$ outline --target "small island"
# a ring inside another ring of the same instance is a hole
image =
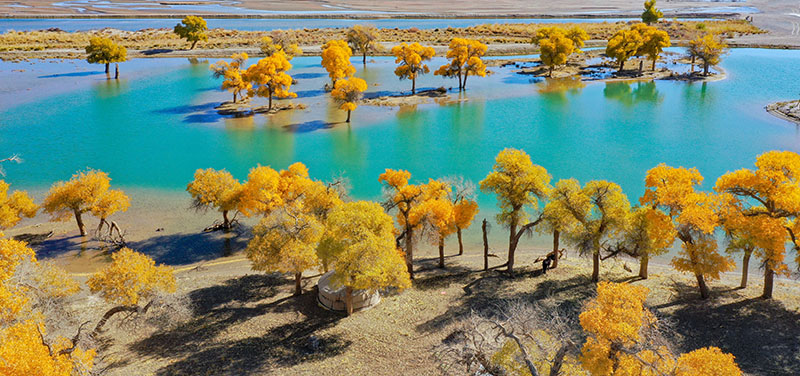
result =
[[[800,100],[794,100],[790,101],[778,102],[770,104],[765,107],[768,113],[785,120],[793,122],[800,125]]]

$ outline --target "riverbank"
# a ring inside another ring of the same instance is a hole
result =
[[[800,100],[796,100],[792,101],[778,102],[767,105],[765,108],[767,112],[779,118],[796,123],[796,124],[800,125]]]

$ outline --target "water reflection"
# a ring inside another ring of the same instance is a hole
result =
[[[570,77],[556,78],[546,78],[537,82],[536,83],[537,92],[541,94],[548,99],[564,102],[567,100],[567,93],[574,95],[579,94],[586,84],[581,78],[580,76],[568,76]]]
[[[108,98],[116,97],[122,94],[127,91],[130,85],[128,83],[126,79],[111,79],[109,80],[104,80],[94,85],[94,88],[97,98],[105,99]]]
[[[632,84],[625,81],[607,82],[603,92],[605,98],[615,100],[626,106],[632,106],[638,103],[644,102],[655,103],[659,103],[663,100],[663,96],[659,92],[655,82],[651,81],[638,81]]]

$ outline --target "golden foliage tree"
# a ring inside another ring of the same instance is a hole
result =
[[[459,255],[463,255],[463,250],[462,231],[470,227],[475,217],[479,210],[477,202],[475,200],[475,184],[462,178],[453,178],[446,181],[451,187],[449,196],[453,205],[455,233],[456,231],[459,247]]]
[[[294,98],[298,95],[290,91],[292,83],[292,77],[285,72],[291,70],[292,66],[284,53],[280,52],[261,59],[255,64],[248,67],[244,74],[244,79],[253,85],[248,91],[248,95],[252,96],[255,95],[268,98],[269,102],[268,108],[272,110],[273,97],[282,98]]]
[[[126,48],[117,44],[108,38],[100,37],[92,37],[90,40],[89,45],[84,49],[87,54],[87,62],[93,64],[105,64],[105,73],[109,74],[109,67],[110,63],[115,63],[115,79],[119,79],[119,72],[118,63],[123,62],[127,60],[127,52]]]
[[[639,31],[633,28],[632,28],[618,30],[608,42],[605,53],[609,57],[616,59],[619,65],[619,72],[623,71],[625,62],[632,57],[637,55],[644,42],[643,38]]]
[[[34,203],[31,197],[24,191],[16,191],[9,193],[9,189],[10,185],[0,179],[0,230],[12,227],[18,223],[24,217],[33,218],[38,210],[38,206]]]
[[[533,41],[540,47],[540,57],[543,63],[549,67],[549,76],[552,76],[553,71],[556,66],[566,64],[568,57],[574,53],[579,53],[581,48],[584,46],[584,41],[588,38],[588,34],[582,29],[578,27],[574,27],[568,30],[556,27],[546,27],[538,29]]]
[[[592,253],[593,269],[591,280],[596,283],[599,279],[599,273],[602,249],[604,244],[622,236],[626,227],[630,209],[630,203],[618,184],[606,181],[593,181],[587,182],[582,189],[576,179],[567,179],[558,181],[550,196],[550,201],[544,209],[546,218],[557,218],[564,223],[565,235],[584,253]]]
[[[449,49],[446,56],[450,61],[448,64],[443,65],[433,73],[436,75],[440,75],[444,77],[457,77],[459,84],[459,90],[465,89],[466,85],[467,77],[471,75],[482,77],[486,77],[486,66],[482,59],[488,49],[486,45],[477,40],[461,38],[453,38],[449,45]]]
[[[670,218],[669,222],[663,221],[658,225],[664,227],[658,231],[670,232],[669,226],[673,227],[678,238],[682,243],[682,252],[672,260],[673,266],[679,271],[690,272],[695,275],[702,299],[708,298],[709,290],[706,284],[707,279],[713,280],[719,279],[720,273],[734,269],[733,261],[719,253],[714,233],[719,224],[719,212],[721,201],[719,197],[710,193],[697,191],[695,187],[702,183],[703,178],[696,168],[689,169],[681,167],[676,168],[661,164],[648,171],[645,180],[646,192],[639,200],[642,205],[658,209]]]
[[[44,211],[50,214],[54,221],[68,221],[70,216],[74,216],[78,226],[81,236],[86,236],[86,231],[82,216],[85,212],[92,212],[100,216],[101,220],[105,220],[107,216],[117,211],[125,211],[129,205],[127,196],[120,191],[109,191],[111,180],[105,172],[91,169],[74,174],[70,180],[57,182],[51,187],[42,205]]]
[[[192,197],[193,201],[193,207],[199,210],[205,210],[212,208],[221,212],[223,216],[223,220],[222,229],[230,229],[232,225],[228,213],[231,211],[240,211],[239,209],[243,203],[244,193],[242,184],[237,180],[226,170],[215,170],[210,168],[205,170],[199,169],[195,172],[193,181],[188,184],[186,189]]]
[[[99,222],[97,232],[101,231],[104,225],[110,225],[107,220],[108,217],[117,212],[126,212],[130,206],[130,199],[122,190],[116,189],[109,189],[100,196],[91,208],[91,213],[100,220]]]
[[[337,80],[350,77],[356,72],[355,68],[350,61],[352,55],[352,51],[345,40],[332,40],[323,45],[322,56],[322,65],[328,73],[331,80],[331,86],[335,85]]]
[[[669,248],[674,242],[676,235],[675,229],[671,224],[671,218],[662,212],[651,207],[639,207],[632,211],[628,222],[628,226],[624,235],[624,246],[627,254],[640,259],[639,279],[648,279],[648,269],[649,261],[652,257],[664,254],[668,252]]]
[[[223,78],[222,89],[230,91],[233,95],[233,102],[236,103],[238,96],[243,99],[245,98],[244,94],[252,88],[252,84],[245,79],[243,66],[249,57],[245,52],[231,55],[232,62],[220,61],[210,66],[210,68],[214,73],[214,78]]]
[[[671,46],[670,38],[667,32],[645,24],[640,23],[633,26],[632,28],[638,31],[642,38],[642,43],[636,54],[638,56],[645,56],[652,60],[651,70],[655,70],[657,60],[663,49]]]
[[[600,282],[597,287],[597,297],[589,302],[580,315],[580,325],[589,336],[583,346],[580,360],[584,368],[592,375],[652,375],[683,376],[696,375],[739,376],[743,374],[736,364],[733,355],[724,353],[715,347],[702,348],[676,357],[669,349],[664,341],[655,333],[658,325],[656,318],[644,305],[648,292],[648,288],[622,283]]]
[[[383,46],[378,41],[378,30],[376,27],[369,25],[355,25],[346,32],[346,39],[352,50],[360,52],[362,55],[362,61],[365,66],[366,64],[366,58],[369,53],[375,53],[383,51]]]
[[[715,191],[728,195],[729,199],[722,216],[724,227],[735,235],[734,247],[743,247],[746,255],[753,252],[761,259],[765,270],[762,298],[772,298],[774,274],[789,274],[785,260],[786,246],[787,242],[796,242],[797,220],[800,210],[800,154],[788,151],[770,151],[759,156],[755,162],[756,170],[743,169],[728,173],[717,179]]]
[[[544,168],[531,162],[529,155],[523,151],[509,148],[502,151],[497,155],[493,169],[480,184],[480,189],[485,192],[496,194],[501,213],[497,215],[497,222],[509,227],[509,243],[507,269],[509,273],[513,273],[514,255],[519,241],[523,234],[531,230],[544,219],[540,214],[534,221],[527,212],[527,208],[536,209],[540,200],[546,199],[552,188],[550,184],[551,176]]]
[[[291,32],[279,31],[275,30],[268,36],[264,36],[261,40],[261,52],[266,56],[271,56],[278,52],[283,52],[286,56],[288,60],[292,60],[296,56],[302,55],[303,52],[293,37]]]
[[[662,19],[663,14],[660,10],[656,8],[656,0],[646,0],[644,3],[644,11],[642,14],[642,22],[648,25],[658,22],[661,17]]]
[[[209,36],[205,33],[208,31],[207,23],[202,17],[189,15],[183,18],[181,22],[176,25],[173,30],[179,37],[187,40],[187,41],[192,43],[190,49],[193,49],[198,41],[207,41]]]
[[[87,283],[92,293],[99,294],[106,302],[115,306],[105,313],[94,329],[95,334],[99,332],[108,320],[114,315],[121,312],[146,312],[151,306],[154,300],[159,294],[174,293],[176,288],[176,282],[173,269],[165,265],[156,265],[154,260],[146,255],[127,248],[123,248],[113,254],[111,264],[89,277]]]
[[[331,93],[334,100],[340,104],[340,109],[347,111],[347,117],[346,122],[350,124],[351,112],[357,108],[358,101],[363,97],[363,93],[367,90],[367,84],[365,80],[355,77],[351,77],[343,79],[337,80]]]
[[[392,48],[391,53],[397,59],[394,61],[400,65],[395,70],[395,74],[401,79],[410,79],[412,82],[412,95],[415,94],[416,84],[416,78],[421,74],[429,73],[429,68],[424,62],[432,59],[435,54],[435,50],[431,47],[425,47],[416,42],[411,44],[403,43]]]
[[[331,281],[335,284],[346,287],[346,305],[348,314],[352,314],[352,291],[360,289],[377,290],[392,286],[401,289],[410,287],[410,277],[405,265],[404,254],[395,246],[394,227],[392,219],[379,204],[372,202],[359,201],[342,204],[333,209],[327,218],[325,235],[319,247],[320,256],[333,266],[334,272]]]
[[[446,197],[442,197],[424,201],[411,215],[421,217],[420,219],[414,219],[414,221],[425,223],[434,233],[434,238],[438,247],[439,253],[439,268],[444,268],[444,245],[445,239],[456,231],[454,204]],[[450,191],[449,186],[445,186],[448,194]]]
[[[689,41],[689,54],[692,59],[698,58],[703,60],[703,69],[704,75],[708,75],[710,66],[719,64],[722,55],[726,54],[727,44],[718,35],[708,33],[693,40]]]
[[[404,240],[407,269],[411,279],[414,279],[413,264],[413,251],[414,233],[423,223],[425,209],[423,205],[426,201],[440,199],[447,196],[448,191],[445,184],[431,179],[427,184],[409,184],[410,172],[403,170],[386,169],[379,177],[378,181],[383,183],[389,197],[386,206],[389,210],[397,210],[397,220],[402,229],[400,236],[397,241]]]

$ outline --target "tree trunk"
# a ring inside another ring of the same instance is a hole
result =
[[[598,249],[597,249],[593,251],[593,270],[591,280],[593,282],[597,282],[599,281],[600,259],[600,254]]]
[[[351,110],[348,110],[347,112],[347,116],[346,123],[350,123],[351,115]]]
[[[551,65],[549,68],[549,72],[548,76],[551,77],[552,77],[552,76],[554,69],[554,65]]]
[[[302,284],[301,286],[302,278],[302,272],[300,273],[295,273],[295,289],[294,296],[298,296],[302,295]]]
[[[364,49],[363,54],[363,60],[362,58],[363,65],[366,65],[366,58],[367,56],[366,49]]]
[[[96,326],[92,334],[93,337],[99,334],[103,327],[110,318],[114,315],[121,312],[134,312],[138,311],[138,306],[116,306],[107,311],[103,316]]]
[[[709,70],[709,65],[708,63],[704,61],[704,76],[708,76]]]
[[[100,218],[100,221],[97,230],[98,236],[102,229],[104,224],[108,224],[105,218]]]
[[[223,218],[223,228],[225,229],[229,229],[230,227],[230,222],[228,216],[228,212],[229,211],[225,210],[222,212]]]
[[[439,255],[439,268],[444,268],[445,266],[444,261],[444,237],[440,236],[439,239],[438,245]]]
[[[694,70],[696,62],[696,56],[692,56],[691,59],[691,72],[694,72]]]
[[[105,63],[105,73],[108,74],[109,74],[110,71],[109,66],[110,68],[110,63]]]
[[[655,71],[656,65],[657,57],[653,59],[652,64],[651,70]]]
[[[461,91],[463,87],[462,75],[460,71],[457,76],[459,85],[458,87],[460,92]]]
[[[644,279],[648,279],[648,271],[649,259],[649,255],[645,253],[645,254],[642,255],[640,259],[640,263],[639,278]]]
[[[488,244],[487,227],[487,221],[485,218],[482,223],[483,242],[484,248],[484,271],[488,271],[488,262],[489,248]]]
[[[413,228],[407,228],[406,233],[406,240],[405,238],[406,246],[406,259],[407,269],[411,279],[414,279],[413,264],[413,241],[412,243],[413,235]]]
[[[549,375],[552,376],[557,376],[561,374],[561,369],[563,365],[564,358],[569,350],[569,345],[563,344],[557,351],[552,364]]]
[[[348,286],[347,286],[345,290],[346,292],[345,296],[345,300],[346,312],[348,316],[352,315],[353,311],[353,302],[352,287]]]
[[[236,103],[237,101],[237,93],[235,92],[233,92],[233,102]]]
[[[554,258],[551,266],[549,268],[554,269],[558,267],[559,253],[559,249],[560,233],[558,230],[554,230],[553,233],[553,252]]]
[[[643,71],[643,60],[640,60],[639,69],[639,75],[642,75]]]
[[[193,41],[191,46],[190,49],[194,49],[197,42],[198,41]]]
[[[707,286],[703,275],[695,273],[695,274],[700,292],[701,296],[701,299],[707,299],[710,295],[708,286]]]
[[[619,69],[618,73],[621,73],[623,71],[625,60],[621,60],[620,63]]]
[[[272,96],[272,92],[270,91],[269,95],[268,106],[268,110],[272,110],[272,102],[273,104]]]
[[[747,287],[748,277],[749,263],[751,256],[752,252],[745,251],[742,264],[742,275],[740,287],[741,288],[743,289]]]
[[[513,274],[514,257],[517,244],[516,241],[516,224],[511,224],[510,228],[509,245],[508,252],[507,271],[509,274]]]
[[[415,78],[416,77],[412,78],[412,95],[415,95]]]
[[[115,79],[118,79],[119,77],[119,70],[118,63],[115,63]]]
[[[85,236],[86,235],[85,226],[82,219],[82,215],[80,211],[78,210],[73,210],[79,231],[81,236]]]
[[[468,74],[464,74],[463,82],[462,85],[462,89],[464,89],[465,91],[467,79],[468,78]]]
[[[765,265],[764,284],[762,298],[767,299],[771,299],[773,290],[774,280],[774,271],[768,266],[770,265]]]
[[[457,228],[457,236],[459,248],[459,256],[462,255],[463,255],[463,247],[462,234],[462,230],[461,228]]]

